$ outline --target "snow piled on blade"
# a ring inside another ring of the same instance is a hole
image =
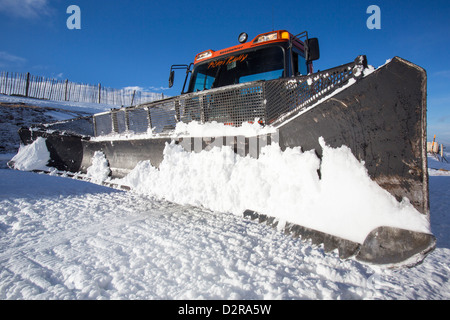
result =
[[[278,145],[273,144],[264,148],[259,159],[237,156],[230,147],[214,148],[210,151],[194,152],[187,152],[180,146],[173,143],[167,144],[164,153],[164,160],[161,164],[159,170],[151,166],[150,162],[142,162],[124,178],[115,180],[118,184],[126,185],[135,191],[155,196],[184,205],[191,205],[204,207],[214,211],[229,212],[240,215],[247,209],[277,218],[282,222],[291,222],[359,243],[363,243],[367,235],[374,229],[380,226],[392,226],[430,234],[430,225],[426,216],[419,213],[406,199],[400,203],[391,195],[370,179],[363,164],[358,161],[347,147],[335,149],[327,146],[322,138],[320,142],[323,149],[323,157],[322,162],[313,151],[302,152],[300,148],[288,148],[283,152]]]
[[[93,182],[97,183],[101,183],[107,180],[111,172],[110,167],[109,169],[109,164],[103,152],[99,151],[96,151],[92,159],[92,164],[87,170],[87,172],[86,177],[92,181]]]
[[[317,201],[316,208],[323,214],[323,218],[318,220],[317,229],[361,243],[362,237],[378,227],[383,226],[395,227],[425,233],[431,233],[430,224],[427,216],[418,212],[406,197],[400,203],[387,191],[382,188],[370,178],[363,163],[356,159],[349,148],[345,146],[336,149],[326,146],[325,141],[320,138],[320,143],[323,149],[323,159],[321,167],[320,198],[324,201]]]
[[[47,148],[46,143],[46,138],[38,137],[32,144],[26,145],[21,145],[17,154],[10,160],[13,164],[14,169],[25,171],[40,170],[49,171],[50,169],[47,165],[50,159],[50,154]]]
[[[253,123],[244,122],[238,127],[227,125],[214,121],[205,123],[201,123],[197,121],[192,121],[188,123],[180,122],[177,123],[174,132],[175,136],[201,137],[209,137],[232,136],[237,136],[239,135],[248,137],[251,136],[255,136],[265,134],[276,133],[276,128],[269,126],[262,126],[258,123],[258,119],[255,119]]]

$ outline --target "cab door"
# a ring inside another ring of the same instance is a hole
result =
[[[307,61],[306,63],[304,52],[299,49],[295,47],[293,47],[291,51],[291,75],[293,76],[306,75],[308,74],[308,70]]]

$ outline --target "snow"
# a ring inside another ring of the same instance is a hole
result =
[[[106,135],[99,136],[90,138],[93,141],[114,141],[132,139],[136,140],[143,139],[158,139],[163,135],[170,138],[197,137],[237,136],[248,137],[255,137],[259,135],[270,134],[276,134],[276,129],[271,126],[262,127],[258,122],[256,118],[253,123],[243,122],[241,126],[238,127],[226,125],[215,121],[208,123],[201,123],[197,121],[192,121],[188,123],[180,122],[176,124],[175,129],[167,133],[161,134],[148,130],[144,133],[135,133],[131,131],[120,133],[113,133]]]
[[[108,162],[103,152],[97,151],[94,154],[92,161],[92,166],[90,166],[87,170],[86,178],[92,180],[92,182],[100,184],[108,179],[108,177],[111,173]],[[19,153],[20,155],[20,151],[19,149]]]
[[[40,170],[49,171],[50,169],[47,165],[50,159],[50,154],[47,148],[46,143],[44,138],[39,137],[32,144],[24,146],[25,145],[21,145],[19,150],[17,154],[11,160],[14,164],[14,168],[18,170],[27,171]]]
[[[417,216],[407,201],[393,204],[389,197],[368,182],[362,165],[350,157],[347,148],[331,149],[321,140],[324,150],[324,160],[321,164],[313,153],[292,149],[284,153],[271,145],[260,160],[239,157],[226,148],[212,150],[207,154],[190,154],[170,144],[165,150],[167,159],[160,173],[144,162],[124,180],[135,189],[127,193],[85,181],[63,177],[0,168],[0,299],[265,299],[449,299],[450,245],[450,177],[443,175],[450,166],[429,157],[431,230],[437,238],[437,248],[419,265],[411,269],[390,269],[362,264],[352,259],[340,260],[337,252],[325,253],[321,247],[287,236],[278,230],[233,214],[250,203],[255,204],[254,210],[263,210],[271,197],[284,196],[280,205],[288,206],[295,203],[306,210],[316,203],[324,214],[338,207],[336,201],[350,210],[354,204],[367,211],[395,210],[399,215]],[[300,161],[297,171],[299,175],[284,191],[277,183],[278,174],[285,183],[288,176],[285,166],[272,168],[275,160],[287,164]],[[107,167],[103,154],[98,153],[91,169],[92,179],[104,180]],[[208,184],[208,177],[200,176],[204,171],[218,180],[229,183],[230,187]],[[44,159],[45,155],[36,146],[26,152],[22,147],[18,154],[34,154]],[[294,200],[290,188],[301,188],[308,195]],[[346,186],[335,196],[329,194],[339,181]],[[188,162],[201,170],[185,170]],[[413,227],[423,228],[422,221],[414,221]],[[170,189],[169,179],[175,179],[175,189]],[[322,173],[321,181],[316,177],[319,165]],[[5,162],[10,156],[1,154],[0,161]],[[137,175],[140,170],[147,172],[147,176]],[[262,170],[274,169],[266,176]],[[196,184],[185,185],[193,178]],[[241,190],[234,189],[238,184],[243,186]],[[245,165],[249,173],[243,176]],[[191,200],[188,192],[195,194]]]
[[[249,137],[266,134],[272,134],[276,132],[276,129],[270,126],[263,127],[258,122],[257,118],[253,123],[243,122],[241,126],[237,127],[226,125],[222,123],[218,123],[214,121],[203,124],[197,121],[192,121],[188,123],[178,122],[174,131],[174,135],[180,137],[186,136],[193,137],[206,137],[229,136],[242,136]]]
[[[92,114],[111,110],[111,105],[106,104],[88,103],[65,101],[57,101],[45,100],[23,97],[11,96],[0,94],[0,102],[13,103],[23,103],[35,106],[60,109],[67,111],[71,111],[77,113]],[[61,113],[58,113],[58,120],[64,120],[69,119],[74,117],[74,115],[71,116],[61,117]]]
[[[443,158],[438,154],[429,154],[428,159],[428,171],[429,175],[436,176],[450,176],[450,165],[448,161],[450,161],[450,152],[445,152],[444,150]],[[444,149],[445,151],[445,146]]]
[[[190,206],[183,206],[138,193],[118,191],[83,181],[27,172],[0,169],[0,299],[450,299],[450,289],[448,281],[450,244],[448,218],[450,183],[446,177],[431,177],[431,208],[434,225],[441,230],[435,234],[438,238],[438,248],[420,265],[412,269],[391,270],[367,266],[352,260],[340,260],[336,253],[325,254],[322,249],[292,238],[272,228],[243,219],[232,214],[217,212]],[[436,184],[434,178],[447,179]]]
[[[200,206],[214,211],[234,213],[239,216],[248,208],[260,213],[327,233],[362,244],[369,233],[379,226],[393,226],[420,232],[430,233],[429,221],[407,201],[398,204],[395,198],[370,179],[363,164],[359,163],[348,148],[332,149],[322,141],[323,157],[322,164],[314,151],[302,152],[300,148],[288,149],[283,152],[277,144],[265,147],[260,158],[242,157],[235,154],[231,147],[216,148],[198,153],[185,151],[180,145],[173,144],[167,145],[164,151],[164,160],[158,169],[152,167],[149,161],[140,163],[126,178],[112,181],[117,184],[129,186],[132,190],[184,205]],[[321,179],[316,172],[321,169]]]

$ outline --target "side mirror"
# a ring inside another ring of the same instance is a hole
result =
[[[317,60],[320,58],[320,54],[319,47],[318,38],[310,38],[305,41],[306,47],[307,48],[306,53],[306,57],[305,57],[307,61],[312,61]]]
[[[186,75],[185,80],[183,86],[182,93],[181,91],[182,95],[184,92],[188,77],[191,71],[190,69],[193,64],[192,62],[190,65],[172,65],[170,69],[169,82],[169,88],[173,87],[174,81],[175,70],[179,69],[183,69],[186,70]]]
[[[173,88],[172,87],[174,83],[174,74],[175,74],[174,70],[172,70],[170,71],[169,82],[169,88]]]

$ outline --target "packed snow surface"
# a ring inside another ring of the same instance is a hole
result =
[[[430,254],[422,264],[410,269],[385,269],[363,265],[353,260],[340,260],[335,252],[324,254],[323,249],[290,237],[265,225],[250,221],[234,215],[165,201],[149,195],[119,191],[79,180],[12,170],[0,170],[0,299],[450,299],[449,275],[450,254],[449,209],[450,178],[441,176],[430,176],[432,229],[438,240],[437,249]]]
[[[145,161],[125,179],[134,190],[130,192],[119,191],[88,182],[48,175],[0,169],[0,299],[446,299],[450,298],[449,271],[450,254],[449,205],[450,179],[445,176],[435,176],[431,168],[430,186],[432,231],[438,239],[438,247],[421,264],[411,269],[389,269],[361,264],[353,260],[340,260],[336,252],[324,253],[323,249],[290,237],[275,229],[245,219],[232,213],[243,208],[260,190],[255,186],[268,180],[277,185],[276,172],[261,180],[272,161],[301,160],[306,186],[293,184],[301,177],[291,176],[291,183],[282,190],[266,190],[264,197],[285,194],[284,202],[294,201],[298,206],[308,198],[293,199],[288,195],[290,188],[302,187],[305,193],[310,187],[324,203],[320,210],[337,209],[341,204],[351,211],[350,199],[363,209],[390,207],[399,214],[415,215],[407,202],[395,204],[367,181],[362,165],[349,157],[348,150],[328,148],[322,140],[324,151],[321,180],[337,179],[322,186],[317,176],[318,161],[314,154],[293,149],[283,154],[275,145],[267,149],[260,162],[252,163],[251,159],[237,157],[225,148],[212,150],[209,154],[216,163],[206,161],[205,154],[188,153],[171,144],[165,150],[166,162],[159,173]],[[103,174],[90,177],[102,180],[108,167],[103,154],[99,153],[94,158],[92,169]],[[233,189],[235,183],[244,184],[247,194],[227,191],[209,182],[211,176]],[[233,172],[231,166],[247,166],[250,176],[241,176],[242,171]],[[327,193],[339,181],[342,190],[330,199]],[[195,165],[193,173],[184,171],[187,163]],[[170,189],[169,179],[176,179],[176,189]],[[215,203],[209,197],[215,194],[223,202]],[[340,198],[348,193],[353,195],[343,202]],[[218,208],[205,208],[209,201]],[[196,175],[205,177],[195,177],[195,184],[188,183]],[[441,173],[446,166],[439,163]],[[430,157],[431,166],[437,162]],[[268,201],[259,196],[257,201]],[[357,184],[349,189],[351,182]]]

